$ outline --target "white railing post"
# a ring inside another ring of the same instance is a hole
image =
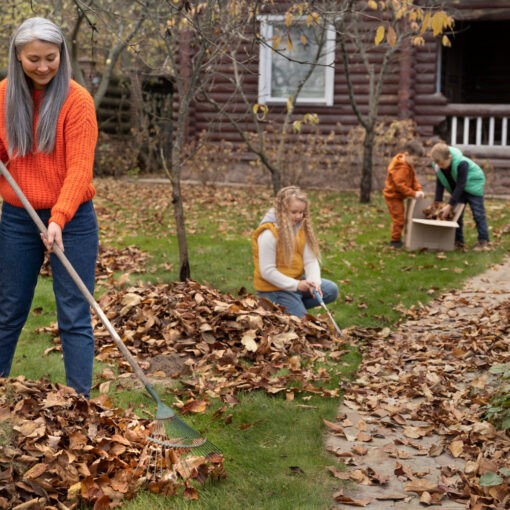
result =
[[[482,143],[482,117],[477,117],[476,120],[476,131],[475,144],[479,147]]]
[[[457,143],[457,116],[453,116],[452,118],[451,129],[451,145],[455,146]]]
[[[489,146],[493,146],[494,145],[495,125],[495,117],[490,117],[489,120],[489,137],[488,144]]]
[[[470,117],[466,116],[464,119],[463,139],[463,144],[465,145],[469,145],[469,133]]]
[[[447,120],[449,124],[449,130],[448,135],[451,145],[475,147],[479,147],[482,152],[488,152],[490,147],[495,149],[491,152],[498,151],[497,147],[501,147],[506,149],[510,147],[510,104],[472,104],[452,103],[447,106]]]

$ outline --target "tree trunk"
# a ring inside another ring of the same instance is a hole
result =
[[[282,187],[281,182],[281,173],[279,169],[277,170],[279,171],[271,171],[271,179],[273,191],[274,195],[276,195],[281,188]]]
[[[175,224],[176,225],[180,267],[179,270],[179,277],[180,281],[185,281],[191,278],[185,222],[185,218],[181,188],[181,174],[182,134],[183,123],[186,117],[181,110],[177,123],[180,128],[180,130],[172,146],[171,132],[166,133],[167,136],[165,141],[164,148],[161,152],[161,158],[166,173],[170,180],[172,187],[172,201]],[[168,169],[168,162],[171,164],[170,169]]]
[[[360,185],[360,203],[370,203],[372,183],[372,176],[373,158],[372,158],[375,136],[375,124],[372,124],[365,128],[365,137],[363,143],[363,154],[362,169]]]
[[[186,123],[188,116],[188,104],[184,101],[177,117],[176,126],[176,135],[173,141],[173,145],[170,145],[172,141],[170,138],[165,145],[167,148],[166,155],[166,159],[162,153],[163,161],[171,161],[171,167],[168,171],[165,165],[172,187],[172,202],[177,232],[180,265],[179,276],[180,281],[185,281],[191,277],[185,222],[185,218],[181,188],[181,177],[182,153],[184,145],[184,132]],[[168,155],[171,150],[171,156]]]
[[[172,183],[172,200],[177,231],[177,237],[179,249],[179,256],[180,264],[179,277],[180,281],[185,281],[191,277],[186,232],[185,226],[183,202],[181,190],[180,179],[176,179]]]
[[[172,186],[172,201],[177,232],[180,265],[179,276],[180,281],[185,281],[191,277],[187,240],[183,202],[181,190],[181,171],[184,145],[188,135],[191,97],[192,83],[191,43],[190,32],[184,31],[181,38],[181,43],[178,49],[182,67],[180,79],[177,84],[180,98],[182,99],[175,124],[175,134],[173,142],[171,158],[170,178]]]
[[[411,71],[411,63],[412,49],[411,44],[408,40],[402,43],[400,59],[401,64],[400,67],[399,86],[398,93],[398,101],[399,119],[410,119],[412,110],[411,106],[411,86],[412,82]]]

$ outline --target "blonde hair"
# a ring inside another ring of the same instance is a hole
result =
[[[274,204],[276,217],[276,221],[278,226],[278,237],[277,248],[281,253],[286,264],[290,264],[296,248],[296,233],[288,213],[291,200],[295,199],[305,204],[301,226],[304,231],[306,240],[316,257],[320,259],[320,252],[309,211],[309,202],[306,194],[298,186],[288,186],[281,189],[276,195]]]
[[[448,145],[442,142],[435,144],[432,148],[430,152],[430,156],[432,160],[437,161],[443,161],[447,159],[450,155],[449,149]]]

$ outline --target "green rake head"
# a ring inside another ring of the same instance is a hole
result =
[[[147,438],[150,442],[163,448],[178,450],[181,455],[202,456],[207,456],[211,454],[216,454],[221,455],[221,450],[207,439],[199,434],[181,420],[177,419],[173,423],[166,420],[156,420],[152,434]]]
[[[147,442],[134,473],[135,478],[145,470],[145,476],[138,479],[143,483],[147,483],[153,488],[155,483],[162,491],[167,483],[174,485],[181,479],[185,483],[192,479],[203,482],[210,476],[216,479],[224,477],[223,456],[215,446],[204,438],[191,439],[169,438],[166,434],[164,422],[158,420],[154,424],[151,436],[147,438]]]
[[[153,443],[166,448],[171,448],[183,450],[187,449],[193,450],[193,454],[202,455],[207,455],[212,453],[221,454],[221,450],[216,446],[205,438],[197,431],[180,418],[175,411],[163,403],[157,394],[151,386],[147,384],[146,388],[149,393],[157,403],[156,422],[153,434],[147,439]]]

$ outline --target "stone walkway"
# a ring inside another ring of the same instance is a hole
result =
[[[464,470],[465,461],[460,458],[455,458],[446,451],[437,456],[421,455],[416,451],[429,452],[432,445],[443,443],[443,438],[433,432],[431,435],[413,440],[413,447],[408,446],[409,440],[403,436],[401,427],[391,427],[386,420],[377,420],[365,413],[351,409],[343,402],[339,409],[338,416],[338,426],[346,425],[345,431],[354,431],[344,436],[329,434],[327,441],[328,450],[342,454],[344,451],[348,470],[359,470],[361,482],[363,473],[376,471],[377,475],[387,477],[389,481],[385,484],[371,484],[355,483],[351,479],[339,486],[342,497],[354,499],[359,504],[333,503],[332,510],[351,509],[356,507],[365,507],[370,510],[417,510],[427,507],[420,503],[418,493],[405,490],[404,486],[409,483],[409,479],[396,473],[396,469],[407,470],[411,473],[421,473],[426,474],[420,479],[425,484],[430,483],[430,487],[440,484],[441,471],[446,466],[452,466]],[[456,302],[462,304],[461,308],[455,307],[457,314],[453,317],[439,313],[431,328],[439,334],[457,331],[468,321],[475,321],[482,311],[510,299],[510,257],[503,265],[494,266],[484,273],[468,281],[464,288],[454,293]],[[398,328],[407,335],[423,335],[425,331],[430,334],[431,324],[430,316],[420,320],[407,321]],[[468,508],[463,501],[444,498],[439,504],[442,510],[459,510]],[[369,443],[357,439],[356,432],[365,429],[371,436]],[[468,374],[465,381],[467,385],[479,374]],[[420,426],[424,423],[407,422],[406,426]]]

